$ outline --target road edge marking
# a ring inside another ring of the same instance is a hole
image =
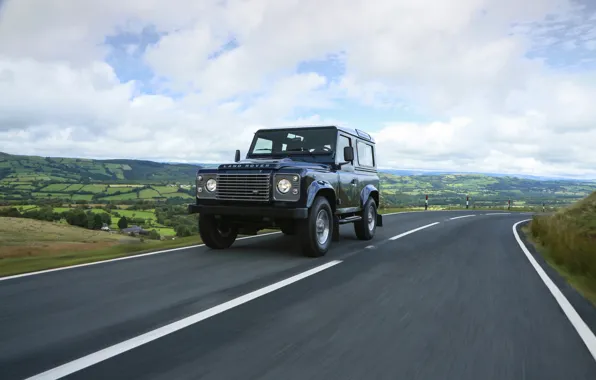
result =
[[[163,250],[155,251],[139,254],[133,254],[112,259],[102,260],[62,267],[43,270],[24,273],[2,277],[0,277],[0,281],[4,281],[24,277],[43,274],[53,272],[101,264],[125,260],[138,258],[186,249],[196,248],[205,246],[205,244],[198,244],[196,245],[192,245]],[[236,240],[242,240],[266,236],[275,234],[279,234],[282,232],[271,232],[258,235],[242,237]]]
[[[390,238],[388,239],[391,240],[396,240],[403,237],[418,231],[431,227],[435,225],[440,224],[440,222],[436,222],[416,228]]]
[[[329,262],[300,273],[262,288],[256,290],[233,299],[177,321],[158,328],[79,358],[33,376],[26,379],[57,379],[71,374],[133,349],[192,325],[219,314],[296,282],[320,272],[343,262],[340,260],[333,260]]]
[[[524,222],[530,221],[533,219],[525,219],[514,224],[512,228],[514,236],[523,252],[553,296],[568,319],[575,329],[595,360],[596,360],[596,337],[592,331],[583,320],[572,305],[546,273],[530,252],[519,236],[517,230],[517,226]]]

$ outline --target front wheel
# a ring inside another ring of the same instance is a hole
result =
[[[376,203],[372,197],[369,197],[363,208],[362,213],[362,220],[354,223],[354,228],[357,238],[361,240],[370,240],[374,237],[376,230],[377,212]]]
[[[199,225],[198,227],[200,236],[207,247],[214,249],[223,249],[228,248],[233,244],[237,237],[238,233],[238,228],[223,221],[218,220],[212,215],[199,215]]]
[[[314,201],[309,214],[308,218],[300,223],[300,239],[303,253],[307,256],[312,257],[320,257],[325,255],[328,251],[332,241],[333,225],[334,222],[332,209],[327,199],[322,196],[317,196]]]

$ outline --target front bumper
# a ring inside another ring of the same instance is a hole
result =
[[[308,208],[281,208],[257,206],[233,206],[211,205],[206,205],[188,204],[188,213],[195,213],[219,215],[244,216],[255,216],[275,218],[305,219],[308,218]]]

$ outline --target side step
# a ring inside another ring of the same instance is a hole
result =
[[[338,223],[341,224],[345,224],[354,222],[362,220],[362,217],[360,216],[351,216],[343,219],[339,219]]]

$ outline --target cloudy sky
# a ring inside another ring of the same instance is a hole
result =
[[[0,150],[8,153],[97,158],[138,158],[165,161],[207,162],[232,159],[236,148],[245,153],[254,130],[261,127],[336,123],[373,132],[378,141],[379,161],[383,167],[556,175],[596,178],[596,5],[564,0],[343,0],[101,0],[0,0]]]

